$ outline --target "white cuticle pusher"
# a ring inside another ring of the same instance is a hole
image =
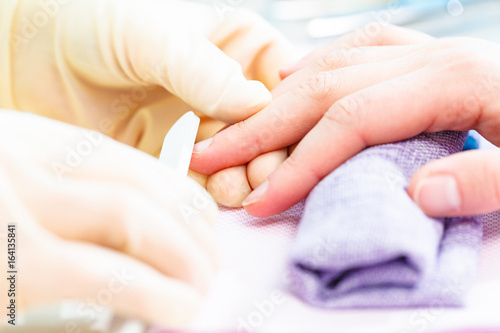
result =
[[[160,162],[167,164],[174,169],[181,175],[185,176],[188,174],[189,166],[200,122],[200,119],[191,111],[183,115],[171,128],[166,135],[163,144],[159,158]]]

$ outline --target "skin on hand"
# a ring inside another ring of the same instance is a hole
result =
[[[169,327],[183,327],[195,316],[218,268],[219,256],[217,247],[210,227],[217,218],[217,207],[206,191],[187,177],[180,177],[171,169],[161,164],[153,157],[94,132],[44,118],[13,111],[0,111],[0,135],[4,143],[1,147],[0,180],[3,187],[0,204],[5,220],[14,221],[19,227],[21,275],[19,275],[20,303],[24,308],[55,302],[63,298],[96,299],[101,291],[111,289],[113,296],[109,304],[118,314]],[[116,281],[110,285],[116,274],[126,277],[123,285]]]
[[[281,212],[305,197],[320,180],[345,161],[367,147],[374,145],[402,140],[424,132],[475,129],[495,144],[499,144],[500,112],[500,45],[469,38],[434,39],[428,36],[423,43],[420,33],[415,44],[411,44],[412,33],[406,45],[388,45],[376,40],[375,46],[340,50],[332,46],[327,53],[288,77],[274,90],[281,90],[271,104],[255,115],[218,133],[205,150],[195,149],[190,167],[197,172],[209,174],[231,167],[248,163],[261,154],[298,143],[297,147],[284,163],[268,177],[268,182],[253,192],[244,202],[245,209],[254,216],[268,216]],[[453,210],[455,214],[472,211],[465,203],[464,191],[459,206]],[[402,37],[407,31],[391,27],[390,31],[398,31]],[[429,211],[434,215],[443,215],[436,211]],[[490,202],[490,207],[500,208]],[[479,210],[487,208],[478,205]],[[420,205],[426,200],[419,199]],[[469,174],[471,180],[475,175]]]

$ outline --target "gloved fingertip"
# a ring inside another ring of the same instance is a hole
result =
[[[229,85],[220,99],[210,116],[229,123],[234,123],[242,121],[246,119],[261,110],[271,102],[272,98],[271,94],[264,84],[258,81],[245,81],[241,83]]]

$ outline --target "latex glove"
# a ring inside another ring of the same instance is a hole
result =
[[[194,109],[212,118],[229,123],[246,119],[270,102],[271,95],[262,82],[271,87],[279,81],[278,70],[290,57],[288,42],[260,17],[248,11],[236,10],[222,20],[214,6],[170,0],[106,0],[70,1],[47,0],[2,1],[0,8],[2,14],[1,33],[3,37],[0,54],[0,107],[31,112],[100,131],[118,140],[132,145],[152,154],[159,154],[163,137],[175,120],[184,112],[177,101],[168,98],[174,95]],[[261,81],[248,81],[245,76]]]
[[[269,176],[267,181],[245,199],[244,206],[251,215],[269,216],[280,212],[303,199],[321,179],[341,164],[368,146],[403,140],[424,132],[474,129],[495,144],[500,144],[499,130],[500,126],[500,45],[471,38],[437,39],[404,29],[390,27],[385,34],[408,35],[408,40],[421,39],[414,45],[362,47],[345,50],[334,49],[314,60],[310,59],[311,63],[285,80],[279,88],[283,93],[262,111],[241,123],[232,126],[216,135],[208,147],[205,143],[200,143],[190,165],[195,171],[210,174],[222,169],[247,163],[260,154],[298,143],[296,148],[285,162]],[[410,194],[428,214],[442,216],[462,215],[472,213],[485,213],[499,209],[497,173],[492,171],[497,159],[492,156],[486,161],[484,156],[478,159],[482,164],[478,165],[480,176],[473,174],[472,162],[474,154],[469,154],[440,161],[422,173],[417,173],[409,189]],[[468,171],[460,171],[458,166],[450,168],[451,161],[466,161],[470,164]],[[439,168],[446,177],[438,180],[430,179]],[[478,204],[487,195],[491,195],[488,203]],[[281,126],[274,125],[273,119],[282,119]],[[248,146],[253,149],[241,149]]]
[[[0,182],[2,189],[0,196],[1,234],[7,234],[7,223],[17,223],[18,251],[17,307],[25,309],[69,298],[81,299],[84,313],[95,305],[109,305],[122,315],[169,327],[183,326],[196,314],[218,265],[217,249],[210,228],[216,218],[218,208],[203,188],[187,177],[180,177],[171,169],[163,165],[155,158],[94,132],[37,116],[11,111],[0,111]],[[3,278],[0,283],[2,308],[6,297],[7,279]],[[100,295],[103,290],[111,291],[112,299]],[[2,271],[6,272],[6,259],[1,259]],[[7,248],[2,238],[2,248]]]
[[[226,11],[221,19],[217,7],[194,3],[163,0],[149,0],[140,2],[133,0],[91,0],[85,1],[31,0],[1,1],[0,36],[9,37],[1,40],[0,59],[0,107],[31,112],[96,130],[155,156],[159,155],[164,135],[173,124],[185,111],[194,110],[202,117],[198,140],[211,136],[226,124],[243,120],[258,111],[272,99],[264,85],[271,89],[280,81],[278,70],[294,58],[290,45],[275,29],[254,13],[244,10]],[[244,166],[236,174],[239,183],[249,184]],[[258,174],[263,168],[257,167],[255,172],[249,171],[249,178],[266,178]],[[212,190],[220,201],[225,201],[223,192]],[[211,181],[223,188],[232,185],[219,181]],[[206,183],[206,177],[197,177],[200,183]],[[235,198],[230,192],[226,197]],[[271,164],[276,163],[271,155]]]

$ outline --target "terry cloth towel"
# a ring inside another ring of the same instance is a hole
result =
[[[446,131],[432,134],[425,133],[405,141],[368,148],[342,165],[321,181],[310,194],[306,200],[304,213],[291,250],[288,275],[292,292],[311,305],[328,308],[361,308],[366,307],[461,306],[465,292],[474,279],[482,235],[482,221],[480,217],[472,217],[437,219],[427,217],[406,193],[406,187],[412,174],[426,162],[462,151],[467,133]]]

